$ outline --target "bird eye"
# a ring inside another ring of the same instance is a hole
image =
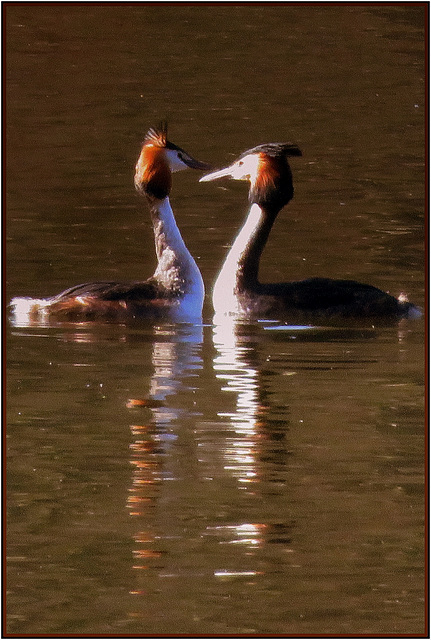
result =
[[[238,166],[243,166],[244,162],[242,160],[238,162]]]

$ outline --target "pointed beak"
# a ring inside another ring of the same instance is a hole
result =
[[[230,166],[225,168],[208,174],[200,178],[199,182],[203,182],[215,180],[224,177],[232,177],[232,169]]]
[[[201,162],[193,158],[188,154],[182,150],[181,151],[181,158],[182,160],[189,168],[201,170],[208,170],[212,169],[212,165],[209,164],[204,162]]]

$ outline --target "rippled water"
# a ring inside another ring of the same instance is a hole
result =
[[[247,207],[245,184],[198,184],[198,172],[175,175],[172,200],[184,238],[202,270],[208,293],[202,325],[157,325],[71,324],[7,328],[7,607],[8,631],[17,634],[177,635],[422,634],[424,627],[424,321],[387,328],[348,328],[291,327],[278,322],[213,325],[210,298],[211,285]],[[424,7],[420,5],[48,5],[15,4],[6,9],[7,295],[48,296],[81,281],[149,277],[154,267],[153,244],[146,206],[133,192],[133,168],[145,129],[167,115],[172,140],[200,159],[222,165],[247,148],[266,141],[292,140],[305,154],[291,163],[297,193],[274,227],[262,264],[262,278],[274,281],[312,276],[353,277],[424,305],[423,251],[424,189]]]

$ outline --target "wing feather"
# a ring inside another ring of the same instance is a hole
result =
[[[140,281],[120,283],[116,282],[96,282],[80,284],[67,289],[52,299],[53,302],[65,301],[72,298],[83,297],[90,299],[92,298],[105,301],[123,301],[138,302],[153,301],[158,298],[165,298],[169,297],[169,292],[159,286],[156,280],[150,279],[146,281]]]

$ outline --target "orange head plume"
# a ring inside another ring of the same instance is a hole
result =
[[[158,127],[150,128],[146,134],[138,161],[136,165],[134,182],[137,190],[151,199],[162,199],[168,196],[171,188],[173,172],[189,168],[205,170],[210,168],[208,164],[197,161],[179,147],[167,140],[167,122],[162,122]]]

